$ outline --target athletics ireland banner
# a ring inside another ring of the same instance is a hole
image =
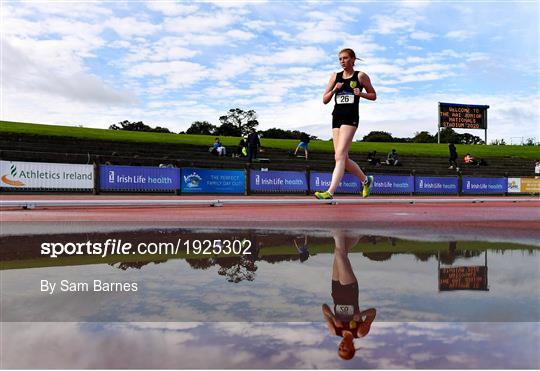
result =
[[[39,189],[93,189],[94,185],[93,165],[82,165],[76,164],[54,163],[24,162],[16,161],[0,161],[0,186],[4,188]]]

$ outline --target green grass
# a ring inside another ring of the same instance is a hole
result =
[[[214,142],[214,136],[136,132],[86,128],[71,126],[48,125],[14,122],[0,121],[0,134],[15,134],[37,136],[43,136],[44,142],[51,137],[66,137],[75,139],[113,141],[141,143],[180,144],[201,146],[208,147]],[[351,146],[351,153],[365,153],[375,150],[383,156],[393,148],[402,156],[448,157],[448,151],[447,144],[386,143],[354,142]],[[490,157],[512,157],[534,159],[540,157],[540,150],[538,146],[521,146],[461,145],[456,145],[460,157],[468,152],[477,157],[485,158]],[[263,147],[287,150],[294,149],[299,141],[295,140],[275,139],[263,139],[261,141]],[[315,140],[310,143],[310,151],[319,152],[333,152],[333,146],[331,141]],[[224,146],[236,146],[241,138],[238,137],[220,137]],[[359,133],[357,139],[363,134]]]

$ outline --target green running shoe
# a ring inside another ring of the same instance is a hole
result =
[[[362,196],[364,199],[370,195],[374,180],[373,176],[369,176],[367,177],[367,181],[364,185],[363,183]]]
[[[333,199],[333,195],[332,195],[327,191],[323,192],[315,192],[314,195],[317,199]]]

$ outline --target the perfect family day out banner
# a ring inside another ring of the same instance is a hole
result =
[[[219,170],[211,169],[189,168],[181,168],[181,189],[183,193],[220,193],[243,194],[245,191],[245,175],[244,170]]]
[[[94,176],[93,165],[68,164],[56,163],[22,162],[16,161],[0,161],[0,186],[5,188],[54,189],[87,190],[93,189],[94,185]]]
[[[186,193],[244,194],[246,190],[246,174],[244,170],[205,169],[199,168],[166,168],[139,166],[123,166],[101,165],[99,169],[99,190],[108,191],[179,191]],[[403,175],[374,175],[372,194],[460,194],[540,193],[540,179],[531,178],[475,177],[461,177],[461,185],[458,177],[421,176]],[[92,190],[96,185],[93,165],[7,161],[0,161],[0,187],[8,189],[72,190]],[[250,170],[249,175],[249,191],[257,193],[301,193],[327,190],[331,181],[331,172],[273,171]],[[346,172],[336,193],[359,194],[362,189],[360,179]]]

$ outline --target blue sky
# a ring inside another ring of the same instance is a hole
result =
[[[194,120],[206,120],[219,125],[218,118],[231,108],[255,109],[262,129],[273,127],[304,130],[323,139],[330,138],[331,106],[322,104],[322,94],[332,72],[339,71],[337,52],[344,47],[352,47],[363,60],[355,66],[369,75],[378,94],[377,102],[361,101],[359,138],[373,130],[383,130],[398,136],[411,136],[422,129],[435,133],[437,122],[437,101],[488,105],[488,141],[503,138],[514,143],[532,137],[539,141],[539,2],[507,2],[351,1],[321,2],[172,2],[168,1],[86,2],[26,2],[2,1],[2,102],[1,119],[6,120],[105,128],[122,120],[138,121],[167,127],[176,132],[187,129]],[[469,131],[483,138],[483,131]]]

